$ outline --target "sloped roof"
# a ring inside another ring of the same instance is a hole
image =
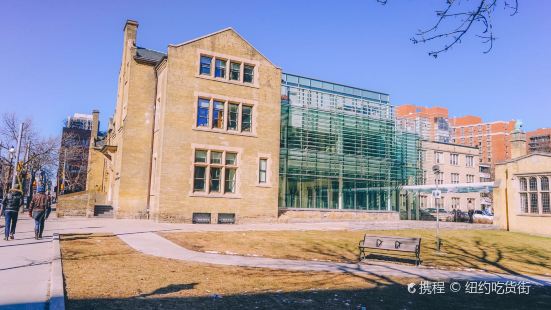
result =
[[[505,164],[522,160],[530,157],[535,156],[551,157],[551,153],[539,152],[535,152],[533,153],[527,154],[516,158],[496,163],[496,165],[501,165]]]
[[[164,53],[148,49],[141,47],[136,47],[136,53],[135,60],[153,64],[157,64],[161,62],[167,55]]]
[[[263,57],[271,64],[275,67],[280,69],[280,67],[276,65],[272,62],[264,55],[249,42],[235,30],[231,27],[227,27],[218,31],[190,40],[177,44],[169,44],[169,46],[176,47],[183,46],[202,39],[222,33],[227,31],[231,31],[253,48],[253,49]]]

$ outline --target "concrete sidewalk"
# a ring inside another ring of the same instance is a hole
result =
[[[52,255],[52,235],[51,231],[45,231],[43,240],[34,240],[34,221],[25,214],[20,213],[14,240],[4,241],[3,239],[4,227],[2,223],[2,239],[0,243],[0,309],[46,309],[48,298],[50,274],[50,266]],[[3,216],[0,221],[4,222]]]
[[[305,271],[346,273],[358,275],[372,275],[382,278],[389,277],[412,278],[420,278],[434,280],[443,280],[447,279],[456,280],[512,281],[524,281],[542,285],[551,286],[551,278],[538,276],[508,275],[478,271],[455,271],[380,262],[365,264],[358,264],[280,259],[207,253],[188,250],[154,233],[142,233],[120,234],[119,238],[136,250],[148,255],[193,262],[221,265],[275,269],[294,271]]]

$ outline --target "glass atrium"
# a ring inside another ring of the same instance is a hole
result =
[[[401,186],[415,183],[419,176],[419,135],[401,132],[396,129],[395,115],[387,94],[336,84],[289,74],[282,74],[281,109],[280,191],[279,200],[279,208],[306,208],[381,211],[398,211]]]

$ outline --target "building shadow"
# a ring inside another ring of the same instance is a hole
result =
[[[445,293],[439,294],[421,295],[417,289],[415,293],[408,292],[407,286],[395,284],[367,289],[343,290],[313,290],[293,292],[275,292],[253,293],[234,295],[225,295],[213,294],[197,297],[153,297],[149,294],[145,298],[141,296],[126,298],[68,299],[66,309],[213,309],[336,309],[388,309],[547,309],[551,303],[551,287],[532,287],[528,295],[524,294],[510,294],[506,295],[490,294],[468,294],[463,291],[451,293],[447,282]]]

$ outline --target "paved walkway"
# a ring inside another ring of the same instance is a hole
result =
[[[387,277],[398,277],[407,278],[411,277],[427,279],[477,280],[498,281],[527,281],[544,285],[551,285],[551,278],[507,275],[477,271],[454,271],[387,263],[352,264],[348,263],[323,262],[299,260],[277,259],[270,258],[208,253],[193,251],[182,247],[154,233],[143,233],[119,234],[119,238],[136,250],[149,255],[179,260],[221,265],[264,268],[294,271],[306,271],[329,272],[346,273],[358,275],[374,275],[382,278]]]
[[[34,240],[33,220],[21,213],[17,228],[15,240],[7,241],[0,240],[0,309],[46,309],[48,297],[53,250],[51,241],[53,233],[112,233],[118,235],[134,248],[147,254],[207,263],[293,270],[326,271],[384,274],[392,274],[417,276],[420,269],[413,267],[391,265],[364,265],[308,262],[222,255],[194,252],[180,247],[154,233],[161,231],[235,231],[274,230],[370,230],[416,228],[434,228],[435,222],[402,221],[396,222],[352,222],[304,223],[225,225],[202,225],[159,223],[143,220],[124,220],[77,218],[51,219],[47,221],[43,240]],[[468,228],[485,229],[496,229],[491,225],[477,225],[454,223],[442,223],[441,229],[464,229]],[[444,271],[430,271],[437,276],[450,276]],[[465,275],[472,278],[472,272]],[[454,278],[460,274],[454,273]],[[5,218],[1,218],[2,225]]]

